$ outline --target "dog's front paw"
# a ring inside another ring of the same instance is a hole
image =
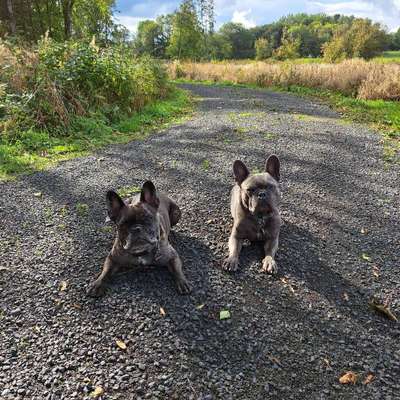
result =
[[[181,279],[176,281],[177,289],[180,295],[186,295],[190,293],[192,289],[191,286],[188,281],[184,278]]]
[[[263,260],[261,271],[261,272],[265,272],[271,274],[276,274],[278,271],[277,263],[275,261],[272,256],[266,256]]]
[[[104,285],[100,284],[95,281],[88,285],[88,287],[86,293],[89,297],[93,297],[97,298],[98,297],[102,297],[105,293],[105,289]]]
[[[237,270],[239,265],[238,258],[232,257],[228,257],[223,261],[222,268],[225,270],[231,272],[233,272]]]

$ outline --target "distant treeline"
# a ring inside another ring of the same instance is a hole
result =
[[[133,45],[137,54],[148,53],[161,58],[202,60],[203,59],[266,59],[272,57],[279,60],[303,57],[323,57],[329,61],[337,61],[347,58],[360,57],[368,59],[386,50],[400,50],[400,29],[395,33],[388,33],[384,27],[367,19],[350,16],[318,14],[314,15],[302,14],[290,15],[272,23],[248,29],[241,24],[230,22],[225,24],[217,31],[206,29],[203,22],[204,12],[200,12],[197,3],[190,0],[183,2],[175,13],[161,16],[154,20],[145,20],[140,23]],[[201,2],[213,5],[211,1]],[[207,8],[213,10],[212,6]]]
[[[328,61],[339,61],[343,59],[358,57],[369,59],[386,50],[400,50],[400,29],[394,33],[388,33],[384,27],[367,19],[350,16],[317,14],[313,15],[303,14],[290,15],[272,23],[248,29],[241,24],[230,22],[221,26],[219,30],[215,31],[214,0],[184,0],[174,13],[160,16],[154,20],[144,20],[139,23],[137,34],[132,40],[126,28],[115,23],[113,16],[115,9],[115,0],[1,0],[0,5],[0,36],[17,37],[29,42],[35,42],[46,34],[55,41],[96,37],[98,45],[123,44],[130,47],[135,54],[149,54],[154,57],[165,59],[215,60],[232,59],[256,59],[261,60],[271,58],[280,60],[304,57],[323,57]]]

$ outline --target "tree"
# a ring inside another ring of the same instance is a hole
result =
[[[146,53],[156,57],[160,57],[164,55],[165,49],[162,42],[163,34],[161,25],[155,21],[149,20],[144,20],[139,23],[137,32],[134,44],[136,51],[140,54]]]
[[[62,2],[62,6],[64,22],[64,29],[65,39],[69,39],[72,35],[72,13],[74,4],[74,0],[63,0]]]
[[[232,46],[230,42],[226,38],[226,37],[219,33],[216,33],[209,35],[208,42],[209,47],[208,48],[208,54],[211,59],[220,60],[232,58]]]
[[[323,46],[324,58],[325,59],[330,62],[336,62],[348,58],[359,57],[369,59],[380,53],[387,47],[388,41],[388,36],[386,33],[378,23],[373,23],[369,20],[359,18],[352,21],[350,26],[341,26],[336,32],[332,40]]]
[[[273,49],[272,46],[268,40],[264,38],[260,38],[255,41],[256,60],[264,60],[271,57]]]
[[[232,58],[238,59],[249,58],[253,58],[255,54],[254,44],[255,38],[251,30],[246,29],[242,24],[230,22],[225,24],[221,27],[219,32],[223,37],[226,41],[230,43],[232,47]]]
[[[273,57],[274,57],[279,60],[292,59],[294,59],[300,57],[300,48],[301,44],[300,39],[296,38],[297,39],[285,38],[284,38],[280,47],[277,49],[273,51]]]
[[[10,32],[13,36],[16,32],[16,21],[13,9],[13,5],[12,0],[7,0],[7,9],[9,20],[10,30]]]
[[[196,12],[191,1],[184,1],[181,5],[178,11],[173,15],[172,31],[169,44],[166,50],[167,55],[175,59],[198,59],[202,54],[202,34]]]

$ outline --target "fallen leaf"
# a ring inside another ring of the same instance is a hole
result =
[[[375,311],[385,316],[389,319],[393,321],[398,321],[398,319],[392,312],[389,307],[379,302],[377,299],[374,298],[369,301],[369,306]]]
[[[375,376],[371,373],[369,373],[365,379],[363,383],[365,385],[366,385],[372,382],[375,378]]]
[[[367,253],[362,253],[361,258],[366,261],[370,262],[371,261],[371,257],[366,254]]]
[[[372,272],[374,276],[378,278],[380,276],[380,272],[378,267],[376,266],[373,267],[373,272]]]
[[[201,304],[197,306],[196,305],[196,309],[201,310],[205,305],[206,304]]]
[[[33,327],[33,329],[36,333],[40,333],[40,327],[36,325],[36,326]]]
[[[328,367],[330,368],[331,366],[330,361],[326,358],[323,359],[323,360],[327,366]]]
[[[342,298],[346,301],[349,301],[349,296],[345,291],[342,296],[344,297]]]
[[[60,291],[65,291],[67,288],[67,282],[65,281],[61,281],[60,284]]]
[[[223,320],[228,319],[232,316],[231,315],[229,310],[221,310],[220,313],[220,317],[219,315],[220,320]]]
[[[82,306],[80,304],[76,303],[75,303],[71,305],[73,306],[73,307],[80,310],[81,308],[82,310]]]
[[[126,350],[127,346],[126,345],[123,341],[119,340],[116,340],[116,343],[119,348],[123,350]]]
[[[42,192],[35,192],[34,195],[36,197],[42,197]]]
[[[104,391],[102,387],[98,386],[94,389],[95,390],[91,392],[89,396],[92,398],[98,398],[99,396],[103,395]]]
[[[163,317],[164,315],[165,317],[166,313],[163,307],[160,307],[160,313]]]
[[[351,371],[349,371],[347,372],[339,378],[339,382],[342,384],[355,384],[357,381],[357,374]]]
[[[214,221],[211,219],[207,221],[206,220],[206,224],[210,224]]]
[[[367,234],[368,232],[368,230],[364,228],[361,228],[361,233],[363,234]]]

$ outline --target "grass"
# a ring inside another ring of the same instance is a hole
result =
[[[141,188],[137,186],[127,186],[125,187],[124,187],[117,189],[118,194],[123,198],[127,198],[141,192]]]
[[[126,143],[130,141],[144,139],[152,132],[171,123],[178,122],[193,110],[191,98],[188,93],[176,88],[167,99],[157,101],[146,106],[141,110],[113,125],[109,125],[100,114],[76,118],[72,132],[69,136],[59,137],[54,137],[43,131],[28,130],[20,134],[18,140],[10,142],[0,136],[0,181],[9,180],[21,174],[45,169],[59,162],[88,154],[93,151],[109,144]]]
[[[267,88],[261,88],[254,84],[237,84],[225,81],[216,83],[212,81],[193,81],[180,79],[175,81],[188,83],[193,82],[211,86],[250,88],[261,90],[272,90],[284,92],[289,92],[297,95],[317,98],[328,103],[344,117],[346,122],[354,122],[367,124],[381,133],[384,140],[384,157],[385,161],[394,162],[399,162],[400,146],[400,102],[396,101],[374,100],[363,100],[347,96],[337,91],[324,89],[312,88],[294,85],[288,86],[274,86]],[[297,119],[306,119],[299,115]]]

